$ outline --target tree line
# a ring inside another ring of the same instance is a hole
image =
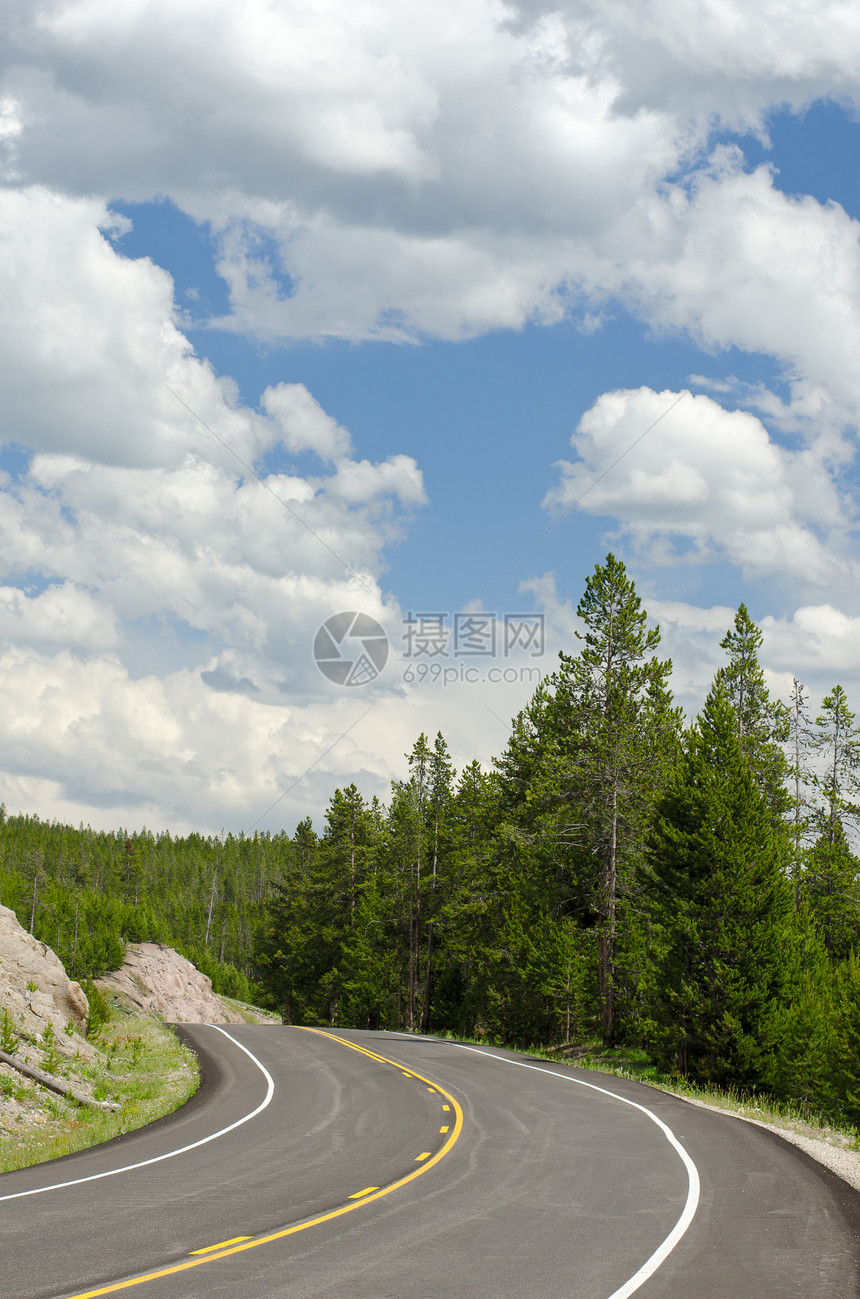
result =
[[[455,772],[444,737],[419,736],[387,801],[365,798],[354,783],[333,792],[318,832],[308,818],[290,834],[187,836],[78,828],[0,812],[0,904],[14,908],[23,926],[57,951],[73,978],[93,977],[121,964],[126,942],[169,942],[210,976],[217,991],[278,1007],[286,1022],[447,1032],[514,1045],[584,1042],[643,1045],[661,1070],[697,1080],[768,1090],[814,1108],[860,1117],[860,865],[853,851],[860,781],[860,732],[841,686],[833,686],[814,719],[799,681],[787,702],[771,699],[758,657],[763,637],[742,604],[720,644],[725,653],[699,717],[687,727],[668,687],[671,667],[623,564],[610,554],[588,579],[579,606],[579,639],[513,720],[507,745],[487,770],[474,760]]]
[[[252,950],[261,907],[271,880],[279,875],[288,835],[218,836],[154,834],[147,830],[104,832],[43,821],[37,816],[7,816],[5,807],[0,807],[0,904],[13,909],[24,928],[57,952],[71,977],[80,980],[96,977],[123,964],[126,943],[152,941],[174,946],[211,978],[216,991],[247,1000],[258,993],[252,978]]]
[[[659,657],[660,632],[652,627],[623,564],[610,554],[588,579],[579,608],[579,649],[565,654],[512,724],[509,742],[488,771],[474,761],[456,774],[443,736],[418,738],[387,805],[365,798],[354,784],[334,791],[319,835],[307,819],[283,845],[282,870],[263,905],[254,958],[262,987],[287,1022],[450,1032],[516,1045],[584,1041],[643,1044],[663,1071],[702,1081],[766,1089],[805,1105],[860,1117],[860,865],[851,848],[860,779],[860,733],[841,686],[832,688],[814,721],[799,681],[786,704],[771,698],[758,657],[762,636],[743,604],[720,644],[726,654],[698,718],[686,728],[667,686],[672,663]]]

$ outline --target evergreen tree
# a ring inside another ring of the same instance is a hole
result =
[[[774,1049],[775,1012],[786,1003],[797,964],[793,897],[784,870],[788,848],[784,831],[774,823],[766,792],[758,786],[743,749],[735,708],[722,683],[718,680],[685,744],[685,751],[667,791],[658,803],[649,849],[651,914],[655,937],[654,961],[648,977],[651,1047],[662,1066],[705,1081],[760,1085],[766,1077]]]
[[[265,904],[263,918],[257,935],[254,954],[255,968],[269,1003],[278,1007],[285,1023],[326,1023],[325,991],[320,986],[333,965],[333,949],[326,923],[326,906],[316,887],[319,840],[307,818],[298,826],[293,840],[283,857],[281,877],[274,882]]]
[[[446,743],[441,733],[437,733],[429,763],[429,786],[426,807],[428,850],[430,870],[429,888],[425,906],[427,938],[422,1003],[419,1028],[425,1034],[430,1030],[433,986],[435,949],[438,942],[436,928],[440,910],[444,903],[447,890],[446,851],[448,844],[448,824],[453,793],[452,784],[455,775]]]
[[[550,716],[557,732],[567,730],[564,760],[560,766],[570,784],[582,849],[581,859],[598,863],[591,894],[598,919],[598,965],[602,1034],[607,1044],[617,1037],[616,1006],[619,978],[617,955],[620,905],[636,893],[635,875],[652,802],[675,746],[680,720],[666,685],[672,662],[656,659],[660,630],[646,628],[647,616],[624,565],[611,554],[586,582],[586,589],[577,611],[585,630],[576,634],[584,643],[577,657],[562,654]]]
[[[768,1089],[789,1100],[804,1112],[827,1112],[838,1108],[839,1100],[835,1065],[839,1041],[836,1003],[833,996],[833,969],[811,924],[802,923],[800,933],[799,962],[794,973],[790,996],[774,1007],[771,1022],[773,1050],[763,1076]]]
[[[838,1100],[855,1123],[860,1123],[860,954],[853,953],[837,970],[834,1022],[835,1045],[834,1054],[833,1077]]]
[[[852,853],[839,818],[833,822],[827,821],[817,841],[805,855],[804,892],[812,920],[820,934],[827,950],[834,959],[845,959],[856,946],[860,951],[860,862]]]
[[[780,703],[771,699],[758,658],[758,651],[762,642],[762,633],[750,617],[745,603],[740,603],[733,625],[719,643],[729,654],[729,663],[718,670],[715,681],[721,684],[732,706],[742,747],[760,789],[765,793],[774,816],[780,819],[789,810],[789,802],[785,787],[787,764],[781,745],[788,738],[789,730],[788,710]]]
[[[822,710],[816,719],[817,732],[814,738],[814,746],[823,761],[824,771],[813,779],[819,795],[816,816],[817,827],[832,844],[842,828],[844,818],[855,818],[860,811],[854,797],[860,790],[860,727],[855,726],[855,715],[848,707],[847,698],[842,687],[837,684],[823,701]]]
[[[795,891],[795,906],[798,911],[801,906],[801,883],[804,843],[809,831],[811,802],[807,792],[811,777],[809,757],[813,741],[813,734],[807,709],[808,697],[805,689],[795,676],[792,683],[792,691],[787,714],[787,729],[786,745],[788,757],[788,777],[791,789],[789,827],[792,847],[791,860],[791,873]]]

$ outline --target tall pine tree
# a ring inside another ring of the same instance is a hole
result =
[[[588,859],[598,864],[591,894],[598,919],[598,968],[603,1039],[608,1045],[617,1037],[616,1007],[619,979],[617,960],[620,902],[636,895],[636,873],[652,802],[676,745],[681,716],[672,706],[666,683],[672,663],[656,658],[660,630],[647,627],[647,616],[623,563],[610,554],[586,581],[586,590],[576,610],[585,630],[576,634],[583,643],[578,656],[561,655],[561,666],[555,678],[555,727],[567,730],[566,761],[581,841]]]
[[[715,680],[721,684],[732,707],[742,748],[760,789],[764,792],[776,818],[786,815],[790,805],[785,786],[788,769],[782,746],[789,736],[789,711],[779,702],[771,699],[758,658],[758,651],[762,642],[762,633],[752,620],[745,604],[740,603],[733,625],[719,643],[729,654],[729,662],[717,672]]]
[[[797,943],[793,899],[785,871],[788,849],[786,832],[774,822],[766,790],[759,786],[743,748],[736,710],[722,682],[718,680],[686,742],[684,755],[657,807],[649,848],[650,874],[649,895],[654,933],[654,956],[648,980],[651,1047],[661,1066],[704,1081],[760,1085],[767,1075],[774,1046],[774,1015],[790,996]]]

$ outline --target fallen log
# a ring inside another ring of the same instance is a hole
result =
[[[558,1045],[543,1048],[546,1054],[551,1054],[560,1053],[570,1058],[585,1056],[593,1053],[594,1047],[582,1046],[576,1043],[569,1042]]]
[[[48,1089],[83,1106],[93,1109],[104,1111],[119,1108],[115,1103],[104,1101],[98,1101],[79,1095],[72,1088],[53,1077],[34,1068],[25,1062],[0,1050],[0,1063],[7,1065],[31,1080]]]

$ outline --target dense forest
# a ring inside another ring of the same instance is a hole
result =
[[[122,964],[126,942],[156,941],[175,946],[210,977],[217,991],[247,1000],[256,990],[249,982],[253,946],[262,904],[272,880],[279,877],[290,842],[288,836],[219,837],[154,835],[147,831],[109,833],[41,821],[38,817],[8,817],[0,807],[0,904],[12,908],[26,929],[55,950],[74,979],[92,978]]]
[[[581,1041],[642,1044],[661,1070],[702,1081],[762,1089],[820,1110],[860,1121],[860,865],[851,848],[860,789],[860,733],[841,686],[833,687],[813,720],[799,681],[787,703],[771,699],[758,656],[762,637],[743,604],[720,644],[726,654],[698,718],[687,728],[667,686],[671,669],[623,564],[610,555],[585,583],[576,653],[564,654],[512,725],[508,743],[489,771],[474,762],[455,773],[443,735],[418,737],[387,804],[366,800],[354,784],[334,791],[319,832],[306,820],[292,834],[207,838],[74,829],[28,817],[4,817],[0,826],[0,903],[14,908],[23,924],[57,951],[75,977],[86,977],[121,963],[124,941],[154,940],[173,943],[214,979],[215,989],[278,1006],[286,1022],[450,1032],[516,1045]]]

